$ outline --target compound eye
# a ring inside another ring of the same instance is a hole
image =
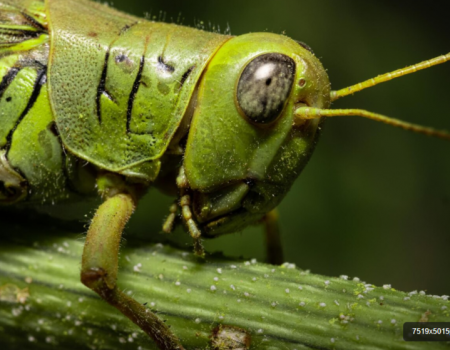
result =
[[[294,60],[285,55],[277,53],[269,53],[257,57],[248,64],[242,73],[237,88],[237,101],[241,109],[248,118],[256,123],[265,124],[274,121],[280,114],[291,90],[295,75],[295,64]]]

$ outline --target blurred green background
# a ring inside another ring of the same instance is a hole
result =
[[[395,288],[406,291],[425,290],[433,294],[450,294],[450,143],[355,117],[329,119],[317,148],[310,162],[280,206],[281,227],[286,260],[313,272],[333,276],[344,274],[378,285],[389,283]],[[176,21],[180,14],[184,25],[193,25],[202,21],[224,29],[229,25],[233,35],[262,31],[281,33],[309,44],[327,69],[334,89],[339,89],[386,72],[450,52],[450,25],[443,1],[435,1],[424,6],[413,7],[410,1],[340,1],[328,0],[228,1],[114,0],[114,7],[141,17],[146,11],[158,17],[163,10],[166,21]],[[336,108],[361,108],[408,121],[450,130],[449,96],[450,63],[433,68],[386,83],[338,101],[332,106]],[[242,232],[206,242],[207,250],[264,260],[263,234],[260,227],[252,227]],[[128,235],[148,236],[160,231],[162,221],[172,200],[152,190],[139,208],[128,229]],[[181,229],[173,235],[179,239],[187,236]]]
[[[279,208],[286,261],[313,272],[331,276],[348,275],[376,285],[389,284],[403,291],[424,290],[433,294],[450,294],[450,143],[356,117],[343,117],[328,120],[315,154]],[[309,44],[327,69],[334,89],[339,89],[375,76],[449,52],[450,23],[444,1],[435,1],[422,6],[413,7],[411,1],[308,0],[248,1],[229,1],[115,0],[113,5],[118,9],[140,16],[147,12],[159,17],[162,10],[167,21],[175,21],[181,14],[184,26],[202,22],[224,29],[229,25],[233,35],[262,31],[281,33]],[[338,101],[332,106],[336,108],[361,108],[408,121],[450,130],[449,96],[450,63],[439,66],[386,83]],[[141,204],[126,231],[125,238],[139,237],[158,241],[164,239],[160,235],[162,222],[173,199],[161,195],[152,189]],[[207,251],[222,251],[228,255],[264,260],[264,241],[261,227],[251,227],[243,232],[207,241]],[[183,230],[179,229],[171,236],[183,245],[192,244]],[[92,207],[84,210],[90,218],[93,213]]]

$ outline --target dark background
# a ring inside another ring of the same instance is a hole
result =
[[[389,283],[395,288],[406,291],[423,290],[433,294],[450,294],[450,255],[450,143],[356,117],[343,117],[328,120],[317,148],[310,162],[280,206],[281,224],[286,261],[316,273],[334,276],[345,274],[378,285]],[[181,12],[184,26],[203,21],[207,27],[209,22],[223,29],[229,26],[233,35],[262,31],[282,33],[309,44],[327,69],[334,89],[339,89],[389,71],[450,52],[450,22],[443,2],[436,1],[414,8],[411,1],[336,1],[332,0],[224,1],[169,1],[115,0],[114,7],[142,17],[145,11],[158,17],[163,10],[167,21],[176,20]],[[450,62],[373,88],[335,102],[333,108],[361,108],[408,121],[450,130],[449,93]],[[127,237],[138,236],[156,238],[172,199],[164,197],[152,189],[140,207],[127,230]],[[264,258],[263,236],[258,226],[242,232],[206,242],[207,249],[260,260]],[[181,229],[173,235],[179,239],[187,236]]]

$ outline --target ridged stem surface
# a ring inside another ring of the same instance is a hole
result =
[[[251,349],[439,349],[448,347],[448,343],[405,342],[402,338],[402,324],[407,321],[450,321],[448,296],[429,296],[422,292],[403,293],[388,286],[379,287],[345,277],[326,277],[303,271],[291,265],[273,266],[254,261],[245,261],[209,255],[204,262],[190,252],[165,245],[130,241],[122,247],[119,265],[118,286],[166,320],[187,349],[212,349],[211,340],[214,329],[220,325],[238,326],[251,336]],[[31,236],[1,232],[0,261],[0,345],[9,349],[106,349],[156,349],[150,339],[125,317],[81,284],[79,280],[84,236],[67,233]]]

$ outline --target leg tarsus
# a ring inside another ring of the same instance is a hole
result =
[[[196,223],[192,217],[192,212],[190,207],[191,205],[191,199],[189,194],[185,194],[180,198],[180,203],[182,218],[186,225],[190,234],[194,241],[194,252],[197,256],[204,257],[205,255],[204,249],[200,239],[201,235],[201,232]]]
[[[162,227],[164,233],[170,233],[172,232],[174,228],[178,210],[178,205],[179,204],[175,203],[171,205],[169,209],[169,214],[166,219],[163,225],[163,229]]]
[[[196,255],[203,258],[204,256],[205,258],[205,253],[203,245],[200,238],[196,238],[195,240],[194,238],[194,251],[195,255]]]

